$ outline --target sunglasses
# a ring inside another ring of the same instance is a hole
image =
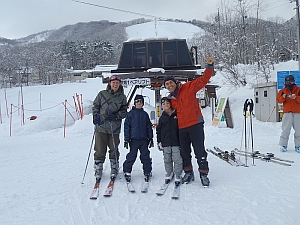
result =
[[[294,84],[295,83],[291,81],[287,81],[286,83],[285,81],[285,84],[290,85],[290,84]]]
[[[167,99],[162,99],[161,102],[162,104],[166,102],[170,103],[171,102]]]
[[[133,103],[139,103],[137,102],[143,103],[142,99],[138,99],[133,101],[135,102]]]

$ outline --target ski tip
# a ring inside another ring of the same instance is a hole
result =
[[[96,197],[90,197],[91,200],[96,200],[98,198]]]

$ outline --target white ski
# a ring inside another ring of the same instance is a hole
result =
[[[174,199],[178,199],[179,197],[179,192],[180,188],[179,187],[181,186],[177,185],[174,185],[173,194],[172,192],[172,197],[170,198]]]
[[[134,193],[135,191],[134,187],[133,186],[130,182],[127,182],[127,188],[129,192]]]
[[[142,182],[141,191],[142,193],[146,193],[148,191],[149,183],[149,182],[142,181],[144,182]]]
[[[159,197],[160,196],[163,195],[168,187],[169,183],[164,183],[156,193]]]

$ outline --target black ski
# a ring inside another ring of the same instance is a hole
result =
[[[220,149],[221,148],[215,146],[214,148],[217,152],[221,153],[233,161],[238,165],[236,166],[245,166],[245,164],[240,161],[240,160],[236,158],[234,152],[232,151],[229,153],[228,151],[224,151]]]
[[[253,153],[241,151],[237,149],[233,150],[236,154],[238,154],[247,157],[247,156],[250,157],[259,159],[263,161],[270,162],[285,166],[291,166],[291,164],[286,162],[284,159],[281,159],[276,157],[276,159],[274,159],[274,155],[273,153],[263,154],[258,151],[253,152]],[[290,162],[294,162],[289,160],[288,160]]]
[[[237,166],[237,164],[226,155],[223,154],[219,152],[219,153],[216,152],[211,149],[207,149],[207,151],[211,153],[221,159],[226,162],[232,166]]]

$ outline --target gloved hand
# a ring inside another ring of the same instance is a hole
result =
[[[93,124],[95,125],[99,125],[100,123],[100,114],[97,113],[93,115]]]
[[[129,142],[128,141],[124,141],[124,148],[128,149],[129,147]]]
[[[157,142],[158,149],[161,151],[163,151],[163,147],[161,142],[159,142],[158,144]]]
[[[117,120],[117,115],[115,114],[107,114],[105,118],[107,121],[112,121]]]
[[[154,147],[154,145],[153,138],[149,138],[148,141],[148,147],[150,148]]]

